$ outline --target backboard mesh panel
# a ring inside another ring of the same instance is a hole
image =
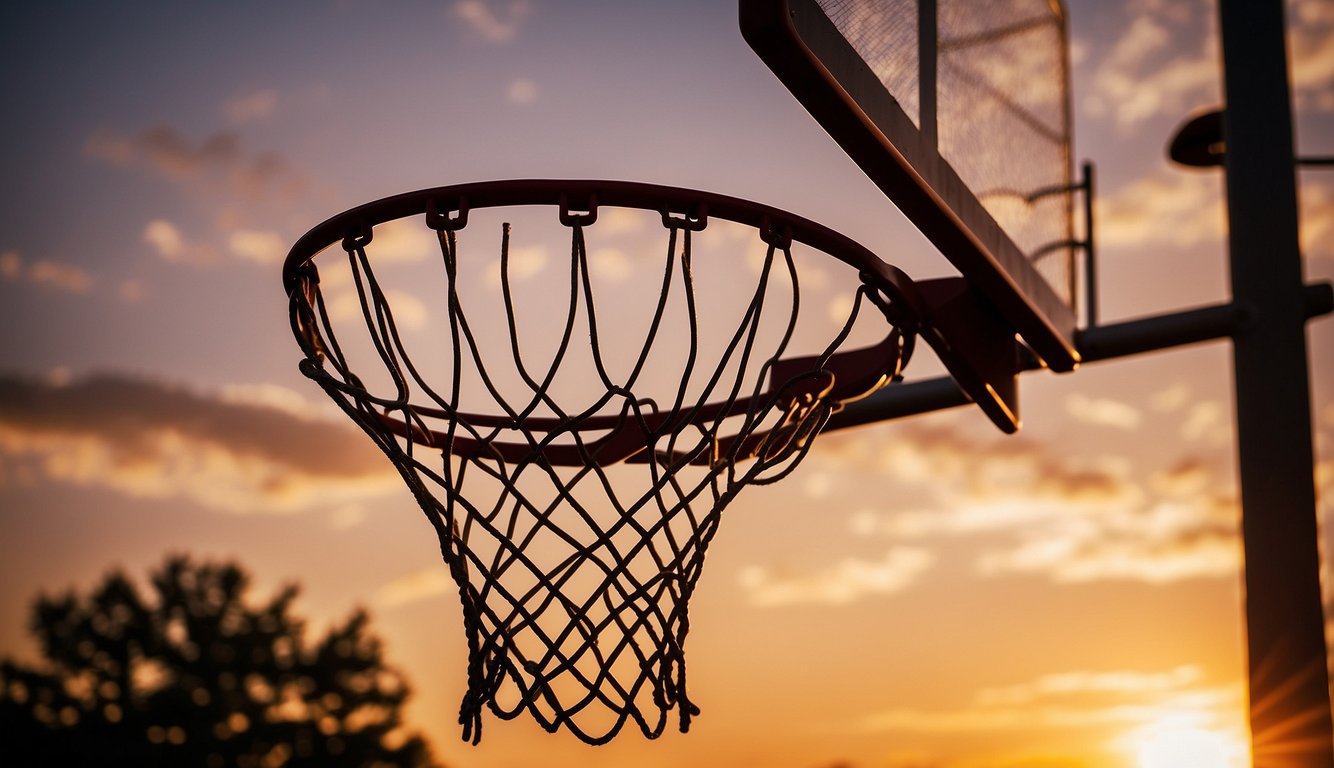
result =
[[[936,129],[939,153],[1056,292],[1067,304],[1073,302],[1073,194],[1068,191],[1052,191],[1070,186],[1071,174],[1064,21],[1058,7],[1048,0],[936,0]],[[816,0],[821,9],[919,127],[932,118],[921,114],[918,32],[919,0]]]
[[[865,0],[819,0],[819,6],[875,73],[911,119],[920,129],[919,70],[917,24],[918,13],[916,0],[900,0],[896,2],[869,2]]]

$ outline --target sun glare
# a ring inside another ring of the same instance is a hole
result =
[[[1239,765],[1240,746],[1233,738],[1221,733],[1188,727],[1169,727],[1155,730],[1145,735],[1136,748],[1137,768],[1182,768],[1187,765],[1193,768],[1232,768]]]

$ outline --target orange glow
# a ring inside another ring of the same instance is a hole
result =
[[[1136,746],[1137,768],[1177,768],[1188,765],[1197,768],[1240,768],[1245,749],[1234,737],[1223,733],[1178,725],[1165,725],[1150,730]]]

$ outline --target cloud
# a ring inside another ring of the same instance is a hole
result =
[[[1088,510],[1102,510],[1136,503],[1142,496],[1128,478],[1128,469],[1112,462],[1081,462],[1048,452],[1041,444],[1022,438],[1005,438],[1003,443],[992,442],[979,443],[945,426],[905,422],[896,433],[896,439],[871,452],[877,470],[887,471],[898,479],[932,488],[953,511],[941,516],[933,513],[919,523],[927,530],[966,532],[1002,529],[1034,519],[1046,519],[1048,509],[1077,507]]]
[[[218,261],[218,250],[211,244],[188,239],[177,224],[169,220],[160,218],[151,220],[145,226],[142,237],[158,256],[166,261],[179,264],[208,265]],[[276,232],[245,228],[235,228],[227,234],[225,240],[227,252],[241,260],[261,265],[272,265],[280,263],[287,253],[288,240]]]
[[[454,14],[466,23],[470,29],[485,41],[496,43],[508,42],[514,38],[532,10],[531,3],[526,0],[457,0],[454,5]]]
[[[429,313],[425,304],[414,295],[395,289],[384,289],[384,295],[396,326],[401,330],[424,330],[429,323]],[[346,290],[326,299],[326,308],[332,321],[344,322],[362,322],[363,314],[361,300],[358,294],[350,290]]]
[[[305,182],[279,155],[269,152],[250,154],[242,149],[239,133],[232,131],[221,131],[195,142],[168,125],[157,125],[132,136],[124,136],[105,130],[93,134],[84,145],[84,155],[124,168],[145,168],[174,182],[190,184],[204,182],[224,185],[228,192],[252,200],[273,198],[291,199],[305,191]]]
[[[1154,117],[1176,117],[1192,106],[1220,101],[1219,86],[1220,78],[1216,46],[1213,35],[1200,35],[1198,30],[1212,27],[1199,18],[1200,14],[1213,14],[1209,7],[1201,7],[1194,13],[1181,13],[1182,5],[1168,3],[1142,4],[1131,12],[1138,12],[1094,69],[1090,92],[1083,104],[1094,117],[1111,116],[1120,127],[1128,130]]]
[[[1034,573],[1065,583],[1112,579],[1155,583],[1232,575],[1239,568],[1238,511],[1231,479],[1219,462],[1191,456],[1143,481],[1136,476],[1131,460],[1109,458],[1090,460],[1052,453],[1044,445],[1014,437],[980,444],[945,427],[906,422],[898,426],[895,439],[872,445],[859,440],[825,440],[826,448],[838,451],[843,467],[894,478],[905,484],[904,494],[925,492],[928,500],[894,512],[863,508],[849,520],[852,532],[861,537],[884,537],[926,543],[933,539],[971,537],[983,542],[973,565],[985,574]],[[1179,417],[1187,425],[1195,418],[1188,411]]]
[[[1240,566],[1240,548],[1237,538],[1237,510],[1233,502],[1208,497],[1198,502],[1159,503],[1147,510],[1101,520],[1053,521],[1046,531],[1031,534],[1020,545],[1004,551],[994,550],[982,556],[979,564],[983,573],[1045,573],[1058,582],[1073,583],[1110,579],[1128,579],[1162,584],[1191,578],[1231,576]]]
[[[616,207],[605,207],[599,211],[597,225],[600,236],[610,237],[615,235],[636,234],[644,232],[648,219],[644,212],[636,209]],[[656,217],[652,220],[657,221]]]
[[[1079,394],[1068,396],[1065,402],[1066,412],[1078,421],[1095,426],[1105,426],[1125,430],[1133,430],[1141,424],[1141,414],[1137,409],[1127,404],[1108,399],[1092,398]]]
[[[413,217],[390,220],[374,227],[372,245],[366,250],[374,265],[390,263],[407,263],[420,262],[429,258],[440,259],[440,245],[435,232],[427,227],[420,218]]]
[[[1300,187],[1300,241],[1303,254],[1309,258],[1334,262],[1334,187],[1307,176]]]
[[[1165,26],[1159,21],[1151,16],[1140,16],[1132,21],[1115,44],[1107,59],[1109,63],[1123,67],[1135,65],[1152,55],[1166,48],[1171,42],[1171,35]]]
[[[768,607],[798,604],[844,605],[870,596],[893,594],[909,586],[934,563],[934,556],[920,548],[900,547],[891,550],[880,560],[871,561],[846,558],[823,570],[803,573],[782,573],[758,566],[747,567],[739,575],[740,582],[751,604]]]
[[[230,252],[241,258],[261,264],[276,264],[282,261],[287,251],[287,244],[285,239],[275,232],[241,229],[232,232],[228,239],[228,245]]]
[[[1207,685],[1198,666],[1184,666],[1159,672],[1132,670],[1080,671],[1047,674],[1030,681],[976,691],[970,701],[952,709],[897,708],[869,714],[857,723],[861,730],[949,734],[1059,728],[1073,729],[1115,726],[1120,730],[1161,726],[1192,727],[1239,738],[1244,732],[1241,717],[1244,695],[1242,684]]]
[[[67,292],[78,293],[86,293],[91,285],[91,279],[85,271],[76,266],[50,260],[37,260],[30,264],[27,271],[29,281],[41,285],[48,285]]]
[[[216,398],[225,404],[242,407],[252,407],[279,411],[299,420],[308,421],[343,415],[341,409],[331,402],[323,400],[312,402],[298,392],[283,386],[266,383],[258,384],[231,384],[222,386],[216,393]]]
[[[121,300],[129,304],[134,304],[143,300],[147,293],[147,289],[142,281],[137,279],[125,279],[117,287],[117,294]]]
[[[633,274],[633,267],[630,260],[622,250],[615,248],[599,248],[590,253],[588,257],[590,268],[593,274],[603,279],[613,282],[624,282]]]
[[[149,243],[162,258],[169,260],[174,260],[180,255],[184,248],[184,240],[178,228],[171,222],[160,219],[156,219],[149,222],[145,227],[143,234],[144,241]]]
[[[1024,704],[1048,697],[1090,693],[1139,694],[1159,694],[1199,683],[1204,676],[1198,666],[1184,665],[1174,669],[1162,672],[1143,672],[1131,670],[1064,672],[1044,675],[1032,681],[1004,687],[983,689],[976,693],[975,702],[985,706]]]
[[[142,164],[167,177],[179,180],[193,177],[211,168],[225,167],[237,161],[241,154],[239,136],[234,132],[219,132],[196,143],[183,136],[170,126],[160,125],[146,130],[136,136],[126,137],[103,131],[94,134],[85,145],[86,155],[126,167]]]
[[[151,246],[158,256],[167,261],[174,263],[203,265],[213,262],[216,256],[213,248],[206,244],[188,241],[176,224],[165,219],[153,219],[146,224],[142,235],[144,242]]]
[[[1164,169],[1153,175],[1143,177],[1099,199],[1097,213],[1100,244],[1105,247],[1138,247],[1148,245],[1191,246],[1199,243],[1220,241],[1225,233],[1225,216],[1221,175],[1184,173]]]
[[[378,604],[391,608],[455,592],[458,588],[442,565],[437,568],[429,568],[416,571],[385,584],[376,591],[375,600]]]
[[[1334,112],[1334,13],[1326,0],[1296,0],[1290,4],[1289,29],[1291,76],[1297,108],[1313,107],[1321,112]]]
[[[538,87],[534,81],[522,77],[511,82],[507,90],[507,99],[512,103],[518,105],[527,104],[532,102],[538,97]]]
[[[545,270],[551,258],[548,249],[542,244],[522,247],[511,247],[508,254],[507,274],[511,283],[525,281],[536,276]],[[491,265],[486,278],[490,286],[496,289],[501,289],[501,276],[500,261],[498,257]]]
[[[0,253],[0,280],[7,282],[24,282],[64,292],[79,294],[87,293],[92,287],[93,281],[90,275],[81,268],[67,263],[46,259],[25,262],[18,252],[12,250]]]
[[[223,111],[229,121],[234,124],[239,124],[251,122],[269,117],[274,113],[278,104],[278,96],[276,91],[272,89],[262,89],[240,95],[228,101],[224,106]]]
[[[236,512],[290,512],[381,496],[398,488],[400,483],[390,464],[350,425],[299,415],[288,409],[195,392],[160,382],[107,375],[67,381],[44,381],[10,375],[0,377],[0,476],[43,477],[50,482],[110,490],[140,498],[189,498],[204,506]]]
[[[1232,436],[1231,423],[1223,403],[1217,401],[1210,400],[1193,403],[1187,410],[1184,424],[1181,428],[1180,434],[1184,439],[1192,441],[1202,441],[1221,446],[1229,444]]]
[[[1150,398],[1150,406],[1156,411],[1162,413],[1173,413],[1178,411],[1188,403],[1192,396],[1190,387],[1183,382],[1176,382],[1159,391],[1152,394]]]

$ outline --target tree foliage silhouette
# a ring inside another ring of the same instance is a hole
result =
[[[358,610],[312,645],[303,640],[304,623],[290,612],[299,588],[289,585],[257,608],[246,599],[251,578],[235,563],[196,563],[176,555],[150,576],[156,600],[147,603],[132,581],[113,570],[85,599],[72,592],[56,597],[40,596],[33,605],[32,626],[46,663],[33,669],[7,659],[0,663],[0,748],[5,766],[56,765],[323,766],[434,766],[427,744],[402,726],[400,709],[410,693],[404,677],[384,662],[380,641],[370,633],[367,613]]]

